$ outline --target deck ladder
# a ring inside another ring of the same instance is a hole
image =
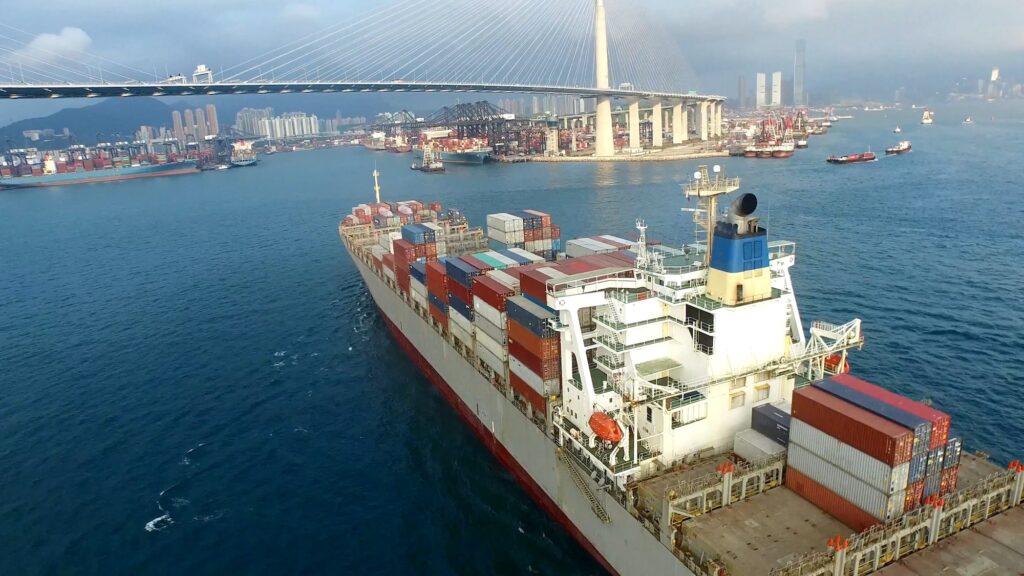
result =
[[[603,506],[587,484],[586,480],[582,475],[575,461],[577,459],[567,451],[559,448],[557,450],[559,459],[563,461],[568,469],[572,478],[577,486],[590,502],[592,510],[601,521],[606,524],[610,524],[611,520]]]

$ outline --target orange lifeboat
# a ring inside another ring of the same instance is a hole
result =
[[[837,374],[844,374],[850,372],[850,365],[849,361],[843,362],[841,354],[835,354],[826,358],[824,362],[824,368],[828,371]]]
[[[616,444],[622,440],[623,436],[622,430],[616,422],[604,412],[596,412],[589,418],[589,425],[599,439]]]

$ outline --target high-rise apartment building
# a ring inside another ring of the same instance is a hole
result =
[[[760,109],[767,106],[766,91],[766,74],[760,71],[756,76],[756,107]]]
[[[217,135],[220,133],[217,112],[215,105],[211,104],[207,104],[206,109],[206,113],[209,130],[209,134],[213,135]]]
[[[780,70],[772,73],[771,100],[771,107],[782,107],[782,74]]]

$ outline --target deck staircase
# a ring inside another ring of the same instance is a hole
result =
[[[582,474],[576,457],[566,450],[559,448],[557,450],[559,460],[565,463],[574,482],[577,486],[590,502],[592,510],[601,521],[606,524],[610,524],[611,520],[605,509],[589,486]]]

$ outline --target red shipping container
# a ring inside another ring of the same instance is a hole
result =
[[[920,506],[924,491],[925,483],[924,479],[920,481],[908,484],[906,491],[904,510],[904,512],[908,512]]]
[[[551,216],[547,213],[546,213],[531,209],[528,209],[523,211],[534,216],[540,217],[542,227],[551,227]]]
[[[634,266],[635,260],[629,255],[623,251],[619,251],[615,252],[609,253],[606,256],[611,259],[617,260],[623,263],[625,266],[630,267]]]
[[[787,466],[786,471],[785,486],[795,493],[824,511],[855,531],[860,532],[880,522],[869,514],[830,490],[806,476],[791,466]]]
[[[554,239],[558,239],[561,237],[560,234],[560,227],[556,226],[551,226],[551,238]]]
[[[407,267],[406,269],[402,270],[396,270],[396,283],[404,293],[408,294],[410,291],[411,275]]]
[[[593,237],[592,239],[600,242],[606,244],[610,245],[618,249],[624,249],[629,247],[629,245],[618,241],[609,239],[604,237]]]
[[[428,306],[430,314],[439,324],[446,328],[448,327],[448,318],[446,314],[442,311],[431,301]]]
[[[382,257],[383,266],[393,271],[395,268],[395,259],[393,254],[389,253],[385,253]]]
[[[541,229],[541,239],[551,239],[551,230],[550,226],[548,226]]]
[[[557,264],[557,268],[559,271],[567,275],[572,275],[590,272],[601,267],[589,261],[587,257],[582,258],[571,258]]]
[[[894,423],[816,388],[808,386],[794,392],[792,403],[792,417],[802,421],[823,432],[891,466],[901,464],[910,460],[914,442],[913,432]]]
[[[419,245],[415,245],[415,256],[418,260],[418,258],[425,258],[427,254],[426,248],[427,244],[421,244]],[[435,255],[436,253],[436,245],[435,247]]]
[[[482,273],[493,269],[493,267],[485,262],[471,255],[464,255],[459,258],[474,267]]]
[[[543,359],[539,358],[530,353],[522,344],[510,340],[508,346],[509,354],[523,364],[535,374],[541,377],[542,380],[550,380],[559,379],[561,375],[560,370],[560,355],[553,358]]]
[[[428,292],[439,298],[447,304],[448,285],[446,268],[443,263],[435,262],[431,262],[427,264],[426,273]]]
[[[541,271],[536,269],[523,272],[520,276],[520,289],[523,294],[531,296],[541,302],[546,302],[547,295],[546,284],[550,277]]]
[[[515,295],[515,290],[496,280],[488,276],[477,276],[473,278],[473,287],[472,294],[485,302],[500,312],[504,312],[507,298]]]
[[[509,343],[515,343],[525,348],[528,353],[543,361],[547,360],[560,358],[560,337],[541,338],[525,327],[513,320],[508,319],[508,335]],[[520,357],[520,359],[526,365],[528,363]]]
[[[949,415],[930,407],[848,374],[839,374],[832,379],[847,387],[858,391],[924,419],[932,422],[930,449],[945,446],[948,441],[951,419]]]
[[[944,470],[941,474],[940,481],[940,494],[949,494],[955,491],[958,481],[959,465]]]
[[[437,247],[436,243],[429,243],[424,245],[424,254],[426,258],[437,258]]]
[[[408,265],[415,261],[416,257],[416,247],[411,243],[403,239],[397,239],[392,242],[393,249],[393,253],[395,257],[395,261],[400,264]]]
[[[524,232],[524,241],[528,242],[536,240],[536,235],[534,229],[525,229]]]
[[[463,303],[472,308],[473,294],[472,290],[463,286],[457,282],[449,282],[448,287],[449,293],[455,296]]]
[[[533,407],[535,411],[546,414],[546,401],[545,397],[536,392],[531,386],[520,378],[515,373],[509,372],[509,378],[511,387],[522,396],[526,398],[527,402]]]

